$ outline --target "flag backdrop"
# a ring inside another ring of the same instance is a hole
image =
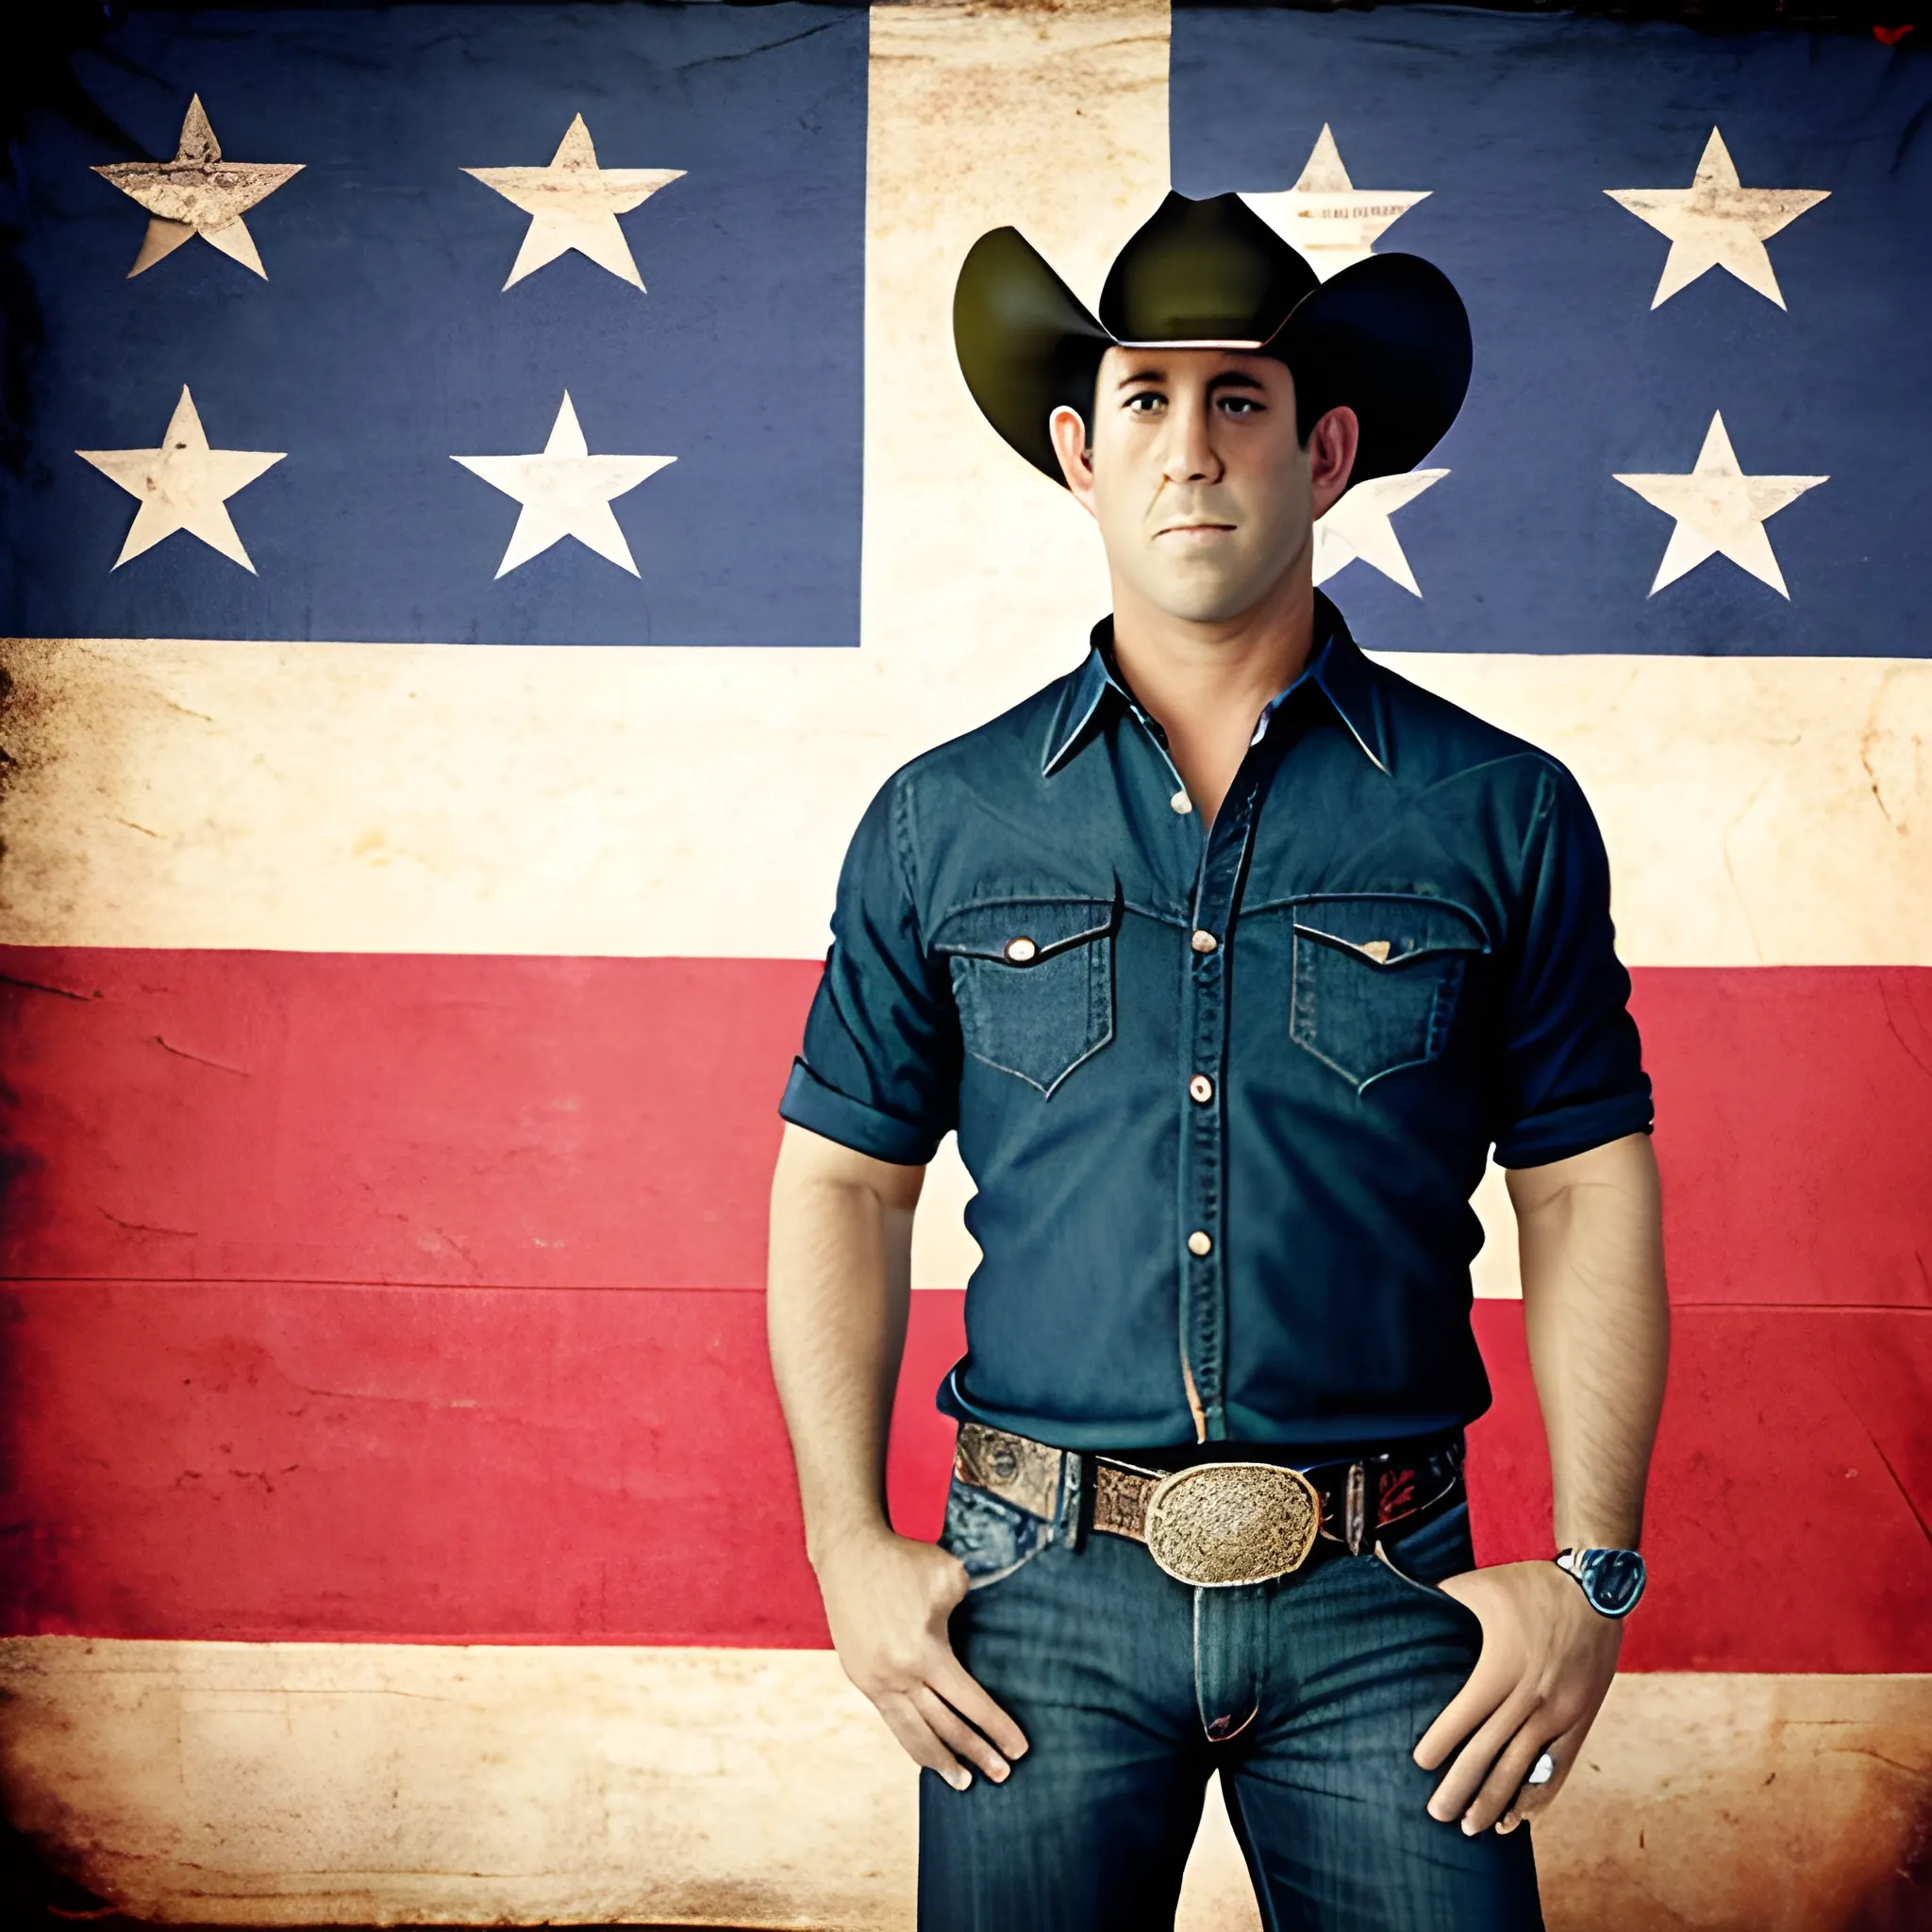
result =
[[[1346,498],[1322,530],[1318,566],[1370,648],[1573,764],[1603,819],[1657,1107],[1676,1349],[1646,1529],[1656,1578],[1591,1750],[1540,1838],[1554,1925],[1820,1928],[1902,1908],[1932,1805],[1932,856],[1927,299],[1932,290],[1932,62],[1902,46],[1412,8],[1328,16],[1102,1],[1062,8],[507,7],[129,16],[75,68],[94,113],[31,118],[12,153],[8,353],[19,462],[0,475],[6,776],[5,1783],[9,1816],[106,1897],[179,1923],[639,1921],[887,1928],[910,1924],[911,1776],[825,1648],[762,1345],[762,1215],[783,1078],[815,980],[839,855],[885,774],[1075,663],[1107,590],[1090,527],[978,421],[951,360],[951,278],[974,236],[1016,222],[1085,294],[1164,189],[1243,192],[1327,273],[1365,247],[1426,254],[1466,291],[1478,345],[1470,406],[1425,472]],[[1472,1477],[1486,1559],[1547,1549],[1547,1498],[1506,1202],[1490,1177],[1476,1317],[1498,1403],[1474,1431]],[[890,1489],[903,1528],[935,1531],[949,1449],[930,1391],[959,1344],[967,1180],[949,1150],[929,1184]],[[1188,1924],[1251,1925],[1224,1823],[1209,1822],[1189,1882]]]

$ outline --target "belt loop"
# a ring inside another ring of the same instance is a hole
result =
[[[1065,1481],[1071,1489],[1070,1541],[1073,1551],[1077,1554],[1084,1549],[1093,1520],[1095,1486],[1095,1457],[1090,1452],[1062,1451]]]
[[[1358,1458],[1350,1464],[1346,1478],[1344,1530],[1346,1545],[1351,1556],[1360,1555],[1364,1542],[1366,1510],[1365,1507],[1366,1471],[1364,1461]]]

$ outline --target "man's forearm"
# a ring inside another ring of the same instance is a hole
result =
[[[1557,1546],[1635,1546],[1640,1535],[1647,1467],[1664,1388],[1669,1322],[1662,1258],[1657,1167],[1648,1136],[1633,1135],[1549,1167],[1512,1172],[1508,1186],[1518,1212],[1526,1337],[1550,1450]]]
[[[924,1170],[880,1162],[789,1124],[773,1184],[768,1302],[770,1350],[798,1471],[808,1543],[840,1661],[913,1759],[962,1790],[973,1783],[973,1768],[997,1783],[1026,1747],[1025,1735],[953,1655],[948,1631],[949,1617],[968,1588],[964,1567],[942,1548],[892,1533],[884,1496],[885,1452],[909,1303],[911,1224]]]
[[[1554,1480],[1556,1538],[1559,1547],[1633,1547],[1639,1539],[1649,1456],[1661,1401],[1668,1339],[1656,1167],[1647,1137],[1639,1134],[1545,1167],[1510,1171],[1507,1179],[1519,1224],[1525,1323],[1531,1361],[1546,1428]],[[1455,1758],[1429,1802],[1430,1814],[1472,1833],[1494,1826],[1507,1832],[1556,1796],[1614,1678],[1623,1625],[1598,1613],[1551,1564],[1540,1559],[1477,1569],[1445,1580],[1442,1588],[1476,1612],[1484,1637],[1476,1670],[1419,1741],[1414,1758],[1427,1770]],[[1545,1751],[1555,1774],[1533,1787],[1525,1781]]]
[[[910,1231],[920,1177],[918,1170],[890,1169],[789,1128],[773,1186],[768,1285],[768,1329],[773,1366],[797,1466],[808,1548],[815,1562],[824,1548],[847,1536],[887,1526],[882,1470],[909,1300]]]

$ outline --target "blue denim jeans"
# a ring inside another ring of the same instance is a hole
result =
[[[967,1567],[974,1585],[952,1617],[951,1637],[961,1660],[1025,1731],[1031,1747],[1003,1786],[977,1776],[964,1794],[922,1774],[919,1907],[921,1932],[1169,1932],[1209,1774],[1217,1770],[1269,1932],[1523,1932],[1541,1926],[1529,1830],[1468,1837],[1424,1811],[1438,1776],[1414,1766],[1411,1749],[1474,1665],[1481,1640],[1475,1616],[1434,1586],[1472,1564],[1466,1504],[1456,1505],[1378,1556],[1341,1557],[1300,1575],[1253,1587],[1191,1590],[1162,1574],[1141,1543],[1099,1534],[1074,1547],[1076,1477],[1069,1477],[1051,1523],[955,1482],[941,1541]]]

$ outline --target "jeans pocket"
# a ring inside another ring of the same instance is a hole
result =
[[[1466,1607],[1439,1587],[1443,1579],[1473,1570],[1474,1562],[1468,1505],[1462,1500],[1410,1533],[1391,1541],[1378,1538],[1375,1553],[1383,1565],[1397,1580],[1441,1602],[1454,1604],[1467,1614]]]
[[[1079,898],[1016,898],[962,907],[940,922],[933,932],[933,950],[948,957],[963,1047],[974,1058],[1050,1095],[1067,1075],[1112,1039],[1114,1022],[1112,952],[1113,901]]]
[[[1445,1048],[1471,958],[1488,952],[1487,937],[1473,914],[1448,902],[1396,894],[1363,894],[1306,900],[1294,907],[1290,1031],[1294,1041],[1356,1086],[1358,1093],[1389,1074],[1435,1060]]]
[[[970,1590],[976,1590],[1008,1577],[1056,1539],[1056,1525],[955,1477],[950,1486],[940,1546],[958,1558],[967,1571]]]

